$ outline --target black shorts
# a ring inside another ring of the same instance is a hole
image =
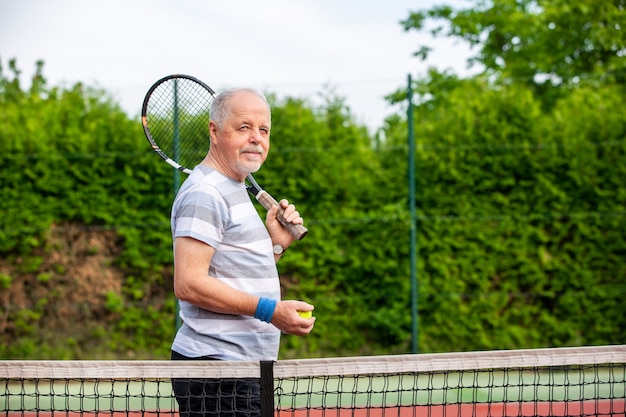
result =
[[[178,378],[172,380],[173,388],[179,407],[180,417],[260,417],[261,412],[260,379],[256,378],[245,379],[223,378]],[[212,360],[206,357],[190,358],[172,351],[171,360]]]

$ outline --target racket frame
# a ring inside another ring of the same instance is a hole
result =
[[[152,85],[147,92],[144,98],[142,106],[141,117],[144,134],[149,142],[154,152],[158,155],[167,163],[174,168],[187,174],[192,173],[192,168],[183,166],[165,153],[158,144],[152,135],[147,116],[150,99],[153,92],[162,84],[173,79],[186,79],[198,84],[209,92],[213,96],[215,96],[215,91],[205,83],[197,78],[186,74],[172,74],[161,78]],[[249,184],[246,184],[246,189],[265,209],[269,210],[274,206],[278,206],[277,218],[283,227],[284,227],[298,240],[302,239],[308,234],[308,229],[302,225],[289,222],[284,218],[284,210],[274,198],[257,184],[251,173],[246,176]]]

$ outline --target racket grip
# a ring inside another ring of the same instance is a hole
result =
[[[283,215],[284,210],[278,203],[270,194],[263,190],[257,194],[256,198],[263,207],[268,210],[274,206],[278,206],[277,218],[280,223],[284,227],[298,240],[300,240],[304,238],[308,232],[307,228],[300,224],[296,224],[286,221]]]

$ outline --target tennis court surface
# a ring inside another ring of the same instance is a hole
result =
[[[262,401],[261,417],[320,417],[515,416],[626,416],[626,345],[614,346],[404,355],[291,360],[273,362],[159,361],[0,361],[0,412],[6,416],[75,416],[84,415],[133,416],[178,416],[177,404],[172,392],[171,379],[235,378],[259,378]]]

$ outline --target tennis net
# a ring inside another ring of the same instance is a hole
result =
[[[261,417],[363,417],[468,416],[625,416],[626,390],[626,345],[614,346],[451,353],[292,360],[268,362],[170,361],[0,361],[0,408],[5,416],[104,415],[114,416],[179,415],[178,405],[172,387],[172,380],[247,380],[259,383],[261,411],[249,414]],[[223,391],[222,396],[229,397],[231,393]]]

